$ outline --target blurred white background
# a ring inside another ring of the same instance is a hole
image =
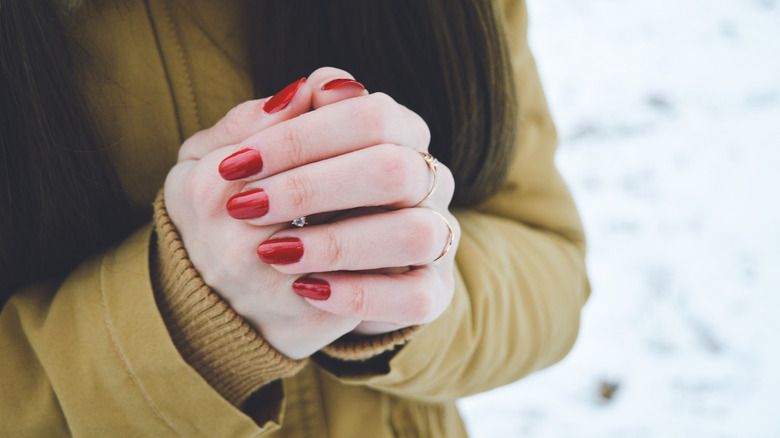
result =
[[[579,341],[570,355],[559,364],[506,387],[466,399],[459,403],[472,437],[650,437],[765,438],[780,436],[780,203],[780,0],[529,0],[530,38],[560,135],[558,163],[578,202],[590,241],[588,263],[594,293],[585,308]]]

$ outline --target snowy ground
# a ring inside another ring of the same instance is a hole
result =
[[[589,269],[594,292],[584,311],[580,339],[571,354],[561,363],[515,384],[463,400],[460,405],[473,437],[730,437],[780,437],[780,197],[776,192],[780,187],[780,0],[530,0],[531,40],[561,137],[558,162],[577,199],[590,240]],[[611,398],[601,396],[614,388]]]

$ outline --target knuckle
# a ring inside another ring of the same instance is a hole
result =
[[[453,175],[449,168],[445,165],[440,163],[438,168],[439,180],[439,188],[437,188],[437,192],[441,191],[441,193],[436,193],[440,199],[445,199],[449,203],[452,199],[454,195],[455,189],[455,183]]]
[[[306,145],[304,130],[299,127],[297,123],[286,123],[283,134],[285,145],[285,151],[294,167],[305,163],[306,154],[305,153],[305,143]]]
[[[447,306],[451,302],[454,296],[455,285],[455,281],[454,272],[450,269],[443,279],[442,278],[445,295],[444,295],[446,304]]]
[[[192,254],[193,260],[211,260],[206,263],[201,262],[199,267],[199,272],[204,282],[213,288],[221,288],[225,285],[229,285],[236,278],[236,275],[241,275],[245,268],[244,263],[235,259],[235,255],[231,253],[230,249],[225,246],[212,243],[207,247],[196,251]],[[208,255],[204,254],[208,251]]]
[[[184,192],[188,200],[196,200],[201,199],[209,193],[203,178],[201,178],[197,168],[189,172],[184,179],[183,186]]]
[[[383,93],[374,93],[361,102],[356,109],[355,117],[358,121],[360,126],[368,132],[371,140],[374,142],[383,142],[387,137],[391,126],[391,122],[395,109],[395,102],[387,95]]]
[[[380,105],[385,107],[389,107],[396,104],[395,100],[387,94],[382,92],[378,92],[371,94],[371,98]]]
[[[317,78],[321,76],[326,76],[334,74],[338,74],[339,70],[333,67],[326,66],[324,67],[320,67],[313,71],[309,76],[308,80],[310,81],[314,78]]]
[[[199,147],[207,136],[207,130],[202,130],[197,132],[183,142],[179,150],[177,158],[177,162],[196,159],[200,158],[198,152]]]
[[[312,204],[312,200],[314,199],[314,187],[311,181],[301,173],[298,172],[288,176],[286,183],[286,192],[289,196],[292,208],[295,209],[296,214],[307,214]]]
[[[245,102],[234,107],[228,111],[221,124],[221,128],[227,138],[236,139],[242,137],[242,133],[246,125],[249,111],[251,112],[249,107],[252,102]]]
[[[351,74],[344,70],[337,68],[329,66],[324,66],[326,67],[321,67],[313,71],[308,77],[308,81],[313,84],[319,84],[332,78],[353,78]],[[313,89],[316,91],[321,91],[317,86]]]
[[[416,113],[412,112],[413,116],[411,126],[416,135],[419,142],[427,150],[431,140],[431,133],[430,128],[423,118]]]
[[[422,323],[429,322],[434,310],[434,300],[432,294],[420,288],[418,288],[413,295],[412,298],[406,301],[407,305],[404,311],[410,323]]]
[[[327,261],[331,270],[339,270],[343,265],[343,253],[340,240],[339,240],[335,231],[331,229],[327,229],[324,237],[325,243],[324,247],[327,248]]]
[[[184,196],[189,207],[193,213],[200,217],[219,217],[223,212],[225,199],[223,190],[215,190],[215,185],[213,180],[196,166],[184,177],[181,192]]]
[[[376,151],[376,156],[372,158],[372,162],[376,166],[374,182],[377,186],[376,189],[384,193],[393,193],[405,197],[408,193],[410,185],[411,169],[410,162],[400,148],[391,146],[385,147],[378,147]]]
[[[369,313],[366,302],[367,293],[364,284],[361,282],[356,282],[351,286],[345,306],[345,310],[349,315],[363,319],[368,319]]]
[[[412,211],[407,220],[406,232],[401,237],[402,241],[401,244],[407,258],[415,263],[427,263],[437,256],[435,238],[437,234],[437,218],[432,214],[427,214],[421,209],[412,209],[421,211]]]
[[[243,126],[241,122],[237,116],[233,116],[229,113],[227,118],[221,126],[224,134],[226,138],[231,138],[231,139],[239,137]],[[231,112],[236,111],[234,108]]]

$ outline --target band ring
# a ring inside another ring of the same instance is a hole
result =
[[[440,213],[436,211],[432,210],[431,211],[440,217],[444,222],[448,229],[449,233],[448,241],[445,247],[440,255],[434,259],[431,263],[438,261],[446,255],[452,246],[454,242],[454,231],[449,221]]]
[[[430,189],[423,199],[412,207],[417,207],[425,201],[432,196],[438,185],[438,171],[439,161],[429,153],[419,152],[422,156],[426,163],[433,173],[433,183]]]

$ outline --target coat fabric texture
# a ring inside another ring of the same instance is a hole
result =
[[[0,313],[0,436],[163,437],[458,437],[467,434],[455,406],[456,399],[507,384],[560,360],[571,348],[577,335],[581,308],[590,293],[584,265],[585,248],[582,227],[571,196],[553,163],[556,135],[526,38],[527,21],[525,3],[517,0],[497,0],[497,9],[509,42],[521,109],[520,136],[508,179],[500,192],[472,210],[455,211],[463,233],[456,259],[456,295],[445,313],[433,323],[359,341],[338,341],[308,359],[296,362],[278,353],[204,283],[190,262],[158,193],[182,143],[189,136],[216,123],[230,108],[253,97],[243,16],[245,2],[138,0],[120,2],[87,0],[68,23],[81,47],[92,56],[84,87],[124,187],[138,217],[155,218],[112,249],[85,262],[65,279],[33,284],[15,294]]]

